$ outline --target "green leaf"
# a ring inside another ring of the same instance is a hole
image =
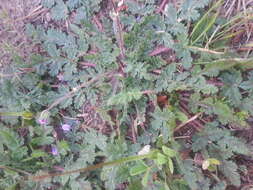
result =
[[[211,11],[219,6],[220,6],[222,1],[221,0],[219,1],[209,9],[197,23],[194,27],[192,32],[190,36],[191,38],[191,44],[193,45],[206,34],[209,29],[213,26],[217,17],[219,13],[218,10],[214,15],[210,15]]]
[[[80,6],[81,0],[69,0],[69,2],[68,0],[66,4],[70,9],[71,10],[75,8],[78,7],[79,4]]]
[[[99,133],[93,129],[91,130],[90,131],[85,133],[84,138],[87,143],[92,145],[96,145],[100,150],[105,151],[107,147],[107,137],[104,135],[100,133]]]
[[[207,5],[210,1],[211,0],[204,0],[200,1],[196,0],[184,0],[180,8],[180,13],[179,17],[184,20],[185,18],[188,21],[195,21],[200,15],[197,9],[202,8]]]
[[[218,143],[220,146],[221,147],[225,150],[227,149],[233,151],[235,153],[246,155],[249,155],[250,153],[250,151],[246,144],[240,139],[236,137],[227,135],[225,137],[218,141]]]
[[[143,190],[142,185],[140,180],[136,180],[132,182],[131,182],[127,188],[127,190]]]
[[[185,122],[188,120],[188,116],[184,113],[180,111],[177,111],[176,114],[177,119],[178,119],[182,122],[184,123]]]
[[[139,90],[132,90],[134,91],[122,92],[110,98],[107,103],[109,105],[116,105],[123,104],[123,105],[128,103],[134,100],[137,100],[141,98],[142,94]]]
[[[165,146],[162,146],[163,153],[170,157],[175,157],[177,155],[176,151],[175,151],[172,149]]]
[[[167,157],[163,154],[159,153],[157,153],[157,157],[156,160],[155,160],[158,165],[162,165],[166,163],[168,161]]]
[[[218,117],[220,122],[223,124],[227,124],[229,122],[234,120],[234,114],[231,109],[228,105],[220,101],[217,101],[214,105],[214,113],[217,114]]]
[[[175,173],[174,172],[174,166],[173,162],[171,158],[168,158],[168,164],[171,174]]]
[[[148,170],[148,166],[142,161],[138,161],[140,162],[137,162],[135,166],[131,168],[130,169],[130,175],[133,176],[138,175],[142,173],[143,173]]]
[[[227,186],[225,182],[223,181],[221,182],[220,182],[214,186],[212,190],[225,190]]]
[[[29,158],[24,159],[20,162],[25,162],[31,160],[35,158],[45,157],[49,155],[48,154],[40,150],[34,150]]]
[[[12,132],[1,130],[0,131],[0,135],[4,144],[6,144],[6,146],[12,150],[14,150],[18,148],[21,144],[20,145],[19,140],[16,135]]]
[[[187,184],[185,180],[181,179],[176,179],[174,180],[170,183],[171,189],[176,190],[189,190],[189,186]]]
[[[53,77],[57,75],[58,75],[58,74],[62,69],[63,65],[66,64],[66,61],[62,60],[63,61],[57,61],[52,59],[52,62],[50,62],[49,69],[49,74]]]
[[[148,168],[145,173],[143,177],[142,178],[141,182],[144,187],[146,187],[148,185],[148,181],[150,176],[150,168]]]
[[[44,45],[47,52],[48,52],[51,57],[59,57],[60,55],[60,51],[57,49],[56,44],[52,43],[48,43]]]
[[[53,143],[54,142],[54,138],[52,137],[47,136],[43,136],[41,137],[36,137],[31,140],[31,142],[32,144],[41,146],[42,145],[49,145]]]
[[[238,87],[239,87],[242,81],[241,71],[233,71],[229,73],[227,72],[221,75],[222,81],[225,85],[222,89],[222,95],[223,95],[229,98],[232,104],[238,106],[240,105],[242,98],[242,96],[240,92]]]
[[[248,80],[243,82],[239,85],[239,87],[245,90],[252,90],[253,88],[253,72],[250,72],[248,78]]]
[[[216,165],[220,165],[222,163],[220,161],[214,158],[209,158],[208,160],[210,164]]]
[[[154,113],[152,115],[154,119],[153,120],[151,123],[152,128],[155,130],[159,130],[162,135],[163,141],[165,143],[167,143],[171,134],[172,134],[171,129],[173,129],[175,126],[176,125],[175,120],[176,119],[174,113],[173,113],[168,109],[161,110],[159,107],[156,107],[156,109]]]
[[[47,8],[51,8],[55,3],[55,0],[42,0],[41,4],[43,4],[41,5]]]
[[[63,1],[61,0],[57,0],[56,4],[51,10],[52,18],[55,20],[61,20],[66,19],[68,15],[68,11],[67,7]]]
[[[224,161],[222,165],[221,164],[220,168],[222,172],[231,183],[232,184],[238,187],[241,185],[240,175],[237,170],[238,168],[236,164],[232,161]]]

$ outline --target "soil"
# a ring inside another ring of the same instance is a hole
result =
[[[37,19],[41,15],[36,14],[42,7],[38,4],[40,4],[40,0],[0,0],[0,69],[6,64],[10,64],[13,60],[13,55],[19,56],[26,59],[28,55],[33,51],[33,47],[30,45],[31,43],[30,39],[25,35],[25,24],[30,22],[35,19]]]

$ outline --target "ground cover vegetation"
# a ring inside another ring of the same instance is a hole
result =
[[[25,33],[31,39],[30,45],[39,49],[24,58],[9,48],[12,53],[11,63],[1,67],[0,109],[0,189],[105,189],[186,190],[190,189],[199,190],[251,189],[253,180],[252,175],[253,77],[252,36],[253,26],[252,1],[192,0],[173,1],[137,0],[42,0],[40,7],[46,15],[41,21],[27,22],[25,28]]]

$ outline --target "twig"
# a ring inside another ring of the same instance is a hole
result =
[[[184,139],[192,137],[190,136],[176,136],[178,137],[174,137],[174,139]]]
[[[104,32],[104,28],[99,19],[97,15],[94,15],[93,18],[94,23],[97,25],[98,29],[100,32]]]
[[[135,118],[134,120],[131,116],[131,125],[132,139],[134,144],[136,144],[137,140],[136,136],[137,130],[137,123]]]
[[[171,49],[164,46],[158,46],[158,47],[154,49],[150,54],[149,52],[149,56],[155,56],[160,54],[166,52],[170,51]]]
[[[153,94],[157,93],[155,91],[151,90],[145,90],[141,92],[143,95]]]
[[[49,9],[42,8],[41,4],[40,6],[39,6],[36,8],[30,13],[26,16],[19,18],[13,21],[16,21],[14,22],[21,21],[22,21],[34,16],[39,15],[44,12],[48,11]]]
[[[234,5],[236,1],[237,0],[233,0],[230,6],[226,12],[225,15],[228,19],[230,17],[233,11]]]
[[[224,86],[224,83],[220,81],[217,81],[207,80],[207,83],[210,84],[214,85],[219,87]]]
[[[10,170],[20,173],[27,175],[31,175],[31,174],[25,171],[19,169],[13,168],[6,166],[0,165],[0,169],[9,170]]]
[[[181,124],[177,127],[174,129],[174,132],[178,131],[180,129],[186,125],[187,124],[197,119],[202,113],[203,112],[201,112],[197,114],[192,117],[185,122]]]
[[[77,63],[83,66],[90,67],[96,67],[97,65],[93,63],[89,62],[83,62],[85,61],[81,62],[79,62]]]
[[[73,90],[72,90],[52,103],[46,110],[43,111],[48,111],[59,104],[63,101],[66,100],[66,99],[71,97],[75,94],[81,89],[85,87],[88,87],[89,86],[100,79],[113,73],[111,72],[106,72],[108,73],[104,73],[93,78],[87,82],[85,82],[78,86],[73,88]]]
[[[119,13],[116,6],[114,2],[114,0],[111,0],[111,4],[112,4],[114,10],[112,15],[111,17],[113,21],[113,25],[114,33],[115,33],[118,44],[118,45],[120,49],[121,58],[124,59],[125,57],[125,50],[123,38],[122,31],[122,27],[119,17]]]
[[[156,11],[157,14],[163,11],[165,7],[168,2],[168,0],[163,0],[159,7]]]
[[[209,47],[209,45],[216,34],[219,30],[220,29],[220,25],[218,25],[215,29],[208,41],[205,46],[205,49],[208,49]]]
[[[16,72],[12,74],[6,74],[0,73],[0,79],[2,77],[3,78],[7,77],[11,77],[24,74],[35,71],[35,69],[31,68],[27,69],[24,69],[24,70],[20,72]]]
[[[203,126],[198,120],[194,120],[193,119],[192,124],[196,129],[196,130],[200,131],[201,128],[202,130]],[[187,106],[185,104],[181,103],[180,104],[180,108],[189,118],[190,115],[187,109]]]
[[[32,176],[32,175],[28,177],[28,180],[35,181],[39,181],[44,179],[53,177],[57,176],[61,176],[68,175],[76,173],[92,171],[97,169],[100,168],[107,166],[112,166],[133,161],[140,160],[154,156],[155,151],[149,153],[144,155],[143,155],[132,156],[126,157],[113,161],[99,163],[95,165],[91,165],[85,168],[78,169],[67,171],[60,173],[47,174],[38,176]]]

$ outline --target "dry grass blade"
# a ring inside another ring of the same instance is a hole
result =
[[[204,48],[197,47],[193,46],[187,46],[187,48],[194,50],[195,50],[208,53],[212,54],[221,55],[225,53],[223,52],[219,52],[212,50]]]
[[[201,116],[202,112],[201,112],[197,114],[192,117],[185,122],[181,124],[174,129],[174,133],[175,132],[179,130],[186,125],[191,122],[195,120],[200,116]]]

